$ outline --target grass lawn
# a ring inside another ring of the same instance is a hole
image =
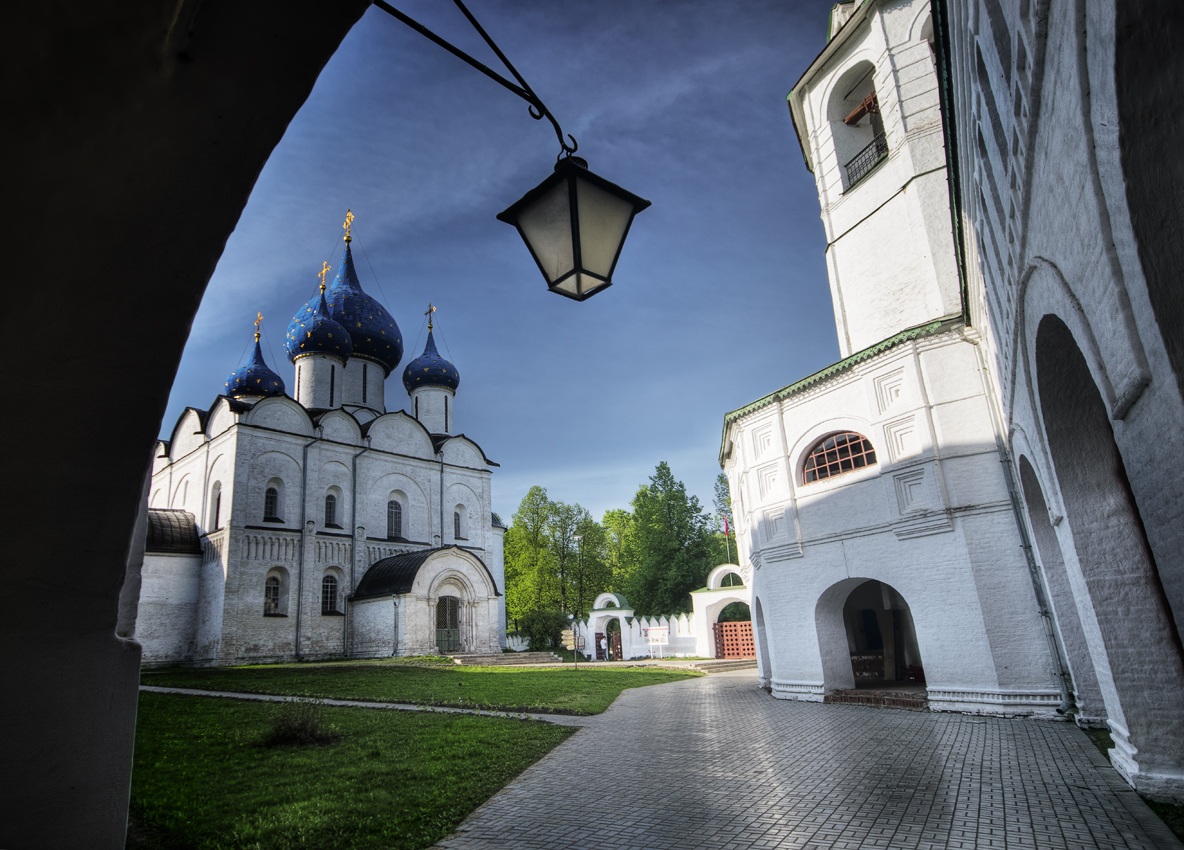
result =
[[[650,668],[611,668],[588,664],[573,668],[460,667],[449,662],[387,660],[370,662],[343,662],[323,664],[293,664],[229,668],[143,671],[141,684],[211,690],[407,703],[585,715],[603,712],[624,689],[680,680],[699,674],[670,669]]]
[[[188,850],[298,848],[424,848],[450,833],[472,810],[573,732],[571,728],[524,720],[321,706],[322,722],[335,733],[333,743],[277,746],[262,745],[277,716],[293,707],[214,698],[142,693],[137,725],[128,847],[132,850]],[[143,684],[256,693],[582,714],[602,712],[623,689],[683,679],[696,674],[663,669],[462,667],[431,658],[190,670],[143,671]]]
[[[456,715],[323,707],[324,720],[340,737],[334,744],[264,747],[261,743],[279,706],[223,699],[141,693],[138,719],[128,848],[136,850],[247,848],[254,850],[308,848],[423,848],[451,832],[473,809],[568,736],[573,729],[532,721]]]

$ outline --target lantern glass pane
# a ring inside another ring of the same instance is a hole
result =
[[[634,204],[582,179],[576,178],[581,252],[581,264],[584,270],[603,278],[610,277],[635,210]],[[595,285],[589,280],[588,286]]]
[[[518,223],[524,238],[550,283],[573,269],[572,233],[567,182],[560,182],[537,199],[520,213]]]

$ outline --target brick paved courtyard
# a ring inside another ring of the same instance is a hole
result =
[[[436,846],[450,850],[586,850],[729,850],[783,848],[1040,848],[1142,848],[1160,850],[1184,847],[1122,781],[1082,733],[1070,724],[772,700],[757,687],[751,670],[625,692],[614,705],[475,812],[453,835]]]

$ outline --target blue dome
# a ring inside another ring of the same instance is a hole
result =
[[[362,290],[355,271],[350,246],[347,240],[336,275],[326,294],[330,315],[350,333],[354,355],[374,360],[383,366],[387,375],[397,367],[403,355],[402,337],[396,322],[380,303]]]
[[[299,310],[288,327],[285,339],[285,347],[290,360],[294,362],[300,356],[317,353],[337,356],[344,361],[351,355],[352,341],[350,335],[342,325],[332,320],[323,289]]]
[[[427,341],[423,354],[409,363],[404,372],[403,382],[408,393],[417,388],[427,386],[444,387],[455,391],[459,385],[459,373],[452,363],[440,356],[435,345],[432,330],[429,325]]]
[[[244,364],[230,374],[225,383],[225,394],[233,398],[283,396],[285,392],[285,385],[280,376],[269,368],[264,360],[259,340],[259,334],[256,333],[253,355]]]

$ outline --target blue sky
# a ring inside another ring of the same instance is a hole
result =
[[[264,355],[292,389],[292,371],[281,346],[291,316],[315,290],[322,260],[337,265],[345,209],[354,211],[355,257],[362,285],[390,309],[404,335],[405,359],[387,381],[387,409],[407,408],[401,369],[424,348],[426,304],[436,304],[436,342],[462,375],[456,403],[458,426],[502,466],[494,473],[494,508],[507,522],[530,485],[543,485],[553,499],[584,504],[598,519],[606,508],[625,507],[662,459],[707,508],[711,501],[723,414],[837,360],[816,194],[793,131],[784,97],[823,45],[830,0],[566,0],[469,0],[468,6],[580,147],[592,170],[654,203],[635,220],[610,289],[581,304],[549,293],[517,233],[494,216],[549,174],[559,148],[549,123],[531,120],[526,103],[376,8],[368,11],[342,44],[266,166],[217,267],[191,331],[160,433],[166,437],[184,406],[207,407],[248,352],[256,310],[264,313]],[[396,6],[499,71],[499,64],[453,5],[441,0],[405,0]]]

